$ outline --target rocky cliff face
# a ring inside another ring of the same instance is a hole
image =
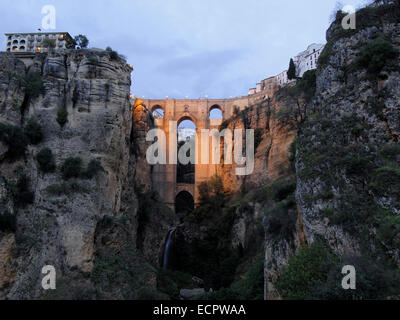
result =
[[[140,147],[144,142],[134,134],[138,129],[132,123],[132,110],[129,99],[131,68],[121,59],[113,59],[106,51],[73,50],[55,52],[35,56],[32,66],[28,68],[11,54],[0,53],[0,120],[3,125],[24,127],[31,118],[41,127],[43,138],[38,144],[28,146],[25,154],[17,159],[10,159],[7,155],[11,147],[2,141],[2,159],[0,163],[0,175],[1,215],[14,223],[4,223],[0,235],[1,247],[0,290],[2,298],[21,299],[42,297],[41,282],[43,265],[54,265],[61,287],[58,297],[66,298],[71,290],[62,287],[62,283],[67,283],[87,298],[94,297],[95,287],[99,298],[108,296],[106,288],[96,288],[100,281],[103,285],[111,281],[102,277],[106,267],[113,268],[112,258],[126,260],[127,265],[133,265],[141,259],[139,253],[134,255],[138,224],[137,211],[139,206],[134,181],[149,185],[150,168],[143,165],[142,158],[134,153],[134,148]],[[23,207],[12,193],[11,186],[18,184],[18,177],[22,175],[27,178],[29,190],[33,196]],[[61,172],[63,162],[70,157],[80,158],[82,163],[82,173],[63,181]],[[52,172],[45,173],[38,167],[37,154],[45,148],[51,149],[57,169]],[[154,271],[143,260],[140,266],[143,270],[143,282],[150,281],[149,288],[154,288]],[[84,168],[91,162],[102,166],[95,175],[88,177]],[[137,294],[135,285],[126,292],[131,299]],[[117,298],[122,294],[117,289],[113,297]],[[143,110],[134,110],[147,117]],[[140,172],[136,170],[139,161]]]
[[[341,268],[347,264],[355,265],[358,275],[358,291],[353,294],[361,298],[386,298],[398,294],[400,290],[394,275],[399,266],[399,174],[399,132],[400,124],[398,50],[400,46],[400,28],[397,22],[399,11],[394,5],[362,9],[357,16],[358,29],[345,32],[341,27],[341,15],[332,25],[327,33],[328,43],[321,57],[316,76],[316,95],[308,107],[308,117],[300,126],[297,143],[296,172],[297,187],[296,196],[299,212],[298,228],[297,235],[298,241],[289,248],[286,241],[272,248],[267,244],[266,272],[267,276],[267,298],[278,298],[283,294],[284,298],[352,298],[339,289]],[[313,268],[312,264],[308,264],[309,275],[301,274],[301,267],[313,259],[320,259],[322,255],[329,266]],[[270,263],[279,259],[274,277],[270,276]],[[374,284],[376,291],[369,289],[364,280]],[[299,284],[304,281],[302,289],[305,296],[299,295]],[[289,276],[298,269],[296,282]],[[312,280],[319,284],[311,289],[309,284]],[[317,272],[325,273],[325,278],[318,278]],[[310,249],[301,249],[301,245],[311,245]],[[280,290],[280,294],[275,291],[276,283]]]
[[[241,177],[235,174],[236,164],[230,165],[222,164],[219,171],[223,173],[224,185],[234,193],[267,185],[277,180],[290,174],[289,149],[297,134],[296,125],[295,121],[281,121],[278,115],[281,110],[291,109],[295,109],[297,101],[295,98],[284,94],[279,91],[270,98],[265,99],[259,103],[252,106],[236,114],[233,118],[224,123],[221,129],[227,128],[232,131],[236,129],[255,129],[255,161],[254,172],[250,175]],[[221,149],[223,153],[223,145]]]

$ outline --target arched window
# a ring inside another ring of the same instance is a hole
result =
[[[187,147],[191,142],[195,144],[196,126],[192,120],[188,118],[183,118],[178,125],[178,156],[179,154],[182,147]],[[191,161],[187,164],[183,164],[179,161],[179,157],[178,157],[177,176],[177,183],[190,184],[195,184],[195,161]],[[191,149],[189,148],[186,154],[186,157],[194,160],[196,156],[195,154],[191,154]]]
[[[24,51],[25,50],[25,46],[20,46],[19,50]]]
[[[163,119],[164,117],[164,110],[159,106],[154,106],[152,110],[152,114],[155,119]]]
[[[221,107],[217,105],[215,105],[210,108],[210,110],[209,119],[214,120],[222,120],[223,118],[223,113]]]
[[[194,210],[194,199],[192,195],[188,192],[186,191],[182,191],[176,196],[175,203],[175,211],[177,215],[182,215],[186,216]]]

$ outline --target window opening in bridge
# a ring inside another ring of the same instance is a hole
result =
[[[190,120],[183,120],[178,127],[178,155],[179,151],[187,142],[194,141],[196,132],[196,127],[194,123]],[[177,183],[188,184],[195,184],[195,163],[190,163],[186,165],[182,164],[178,161],[177,170]],[[189,150],[186,156],[188,157],[192,156]]]
[[[223,113],[221,109],[217,104],[210,109],[210,112],[209,119],[214,120],[222,120],[223,118]]]
[[[186,191],[181,191],[177,196],[175,200],[175,210],[177,215],[180,215],[185,216],[192,212],[194,209],[194,199],[192,195],[188,192]]]
[[[154,109],[153,107],[153,112],[152,114],[155,119],[163,119],[164,117],[164,110],[160,107],[155,107]]]

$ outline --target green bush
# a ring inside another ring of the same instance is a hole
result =
[[[357,58],[355,63],[358,67],[367,69],[369,73],[374,74],[378,74],[389,61],[396,58],[400,52],[393,46],[393,44],[386,40],[380,37],[371,41],[364,46],[362,48],[358,57]]]
[[[63,107],[59,109],[57,113],[57,117],[56,119],[60,126],[63,127],[68,121],[68,114],[67,110]]]
[[[30,190],[29,185],[30,180],[24,172],[20,172],[17,182],[12,181],[8,181],[6,186],[8,194],[12,197],[15,206],[25,208],[28,204],[32,204],[34,201],[34,193]]]
[[[383,157],[393,160],[396,160],[397,156],[400,156],[400,143],[396,143],[398,144],[391,144],[383,147],[380,152]]]
[[[293,183],[285,184],[278,186],[278,187],[275,193],[274,198],[275,201],[282,201],[288,198],[288,196],[292,195],[295,193],[297,186],[296,182]]]
[[[99,172],[104,171],[104,169],[102,166],[100,161],[96,160],[91,160],[86,169],[82,174],[84,178],[91,179],[98,175]]]
[[[63,163],[61,167],[61,172],[64,179],[67,180],[73,178],[78,178],[80,175],[82,171],[82,162],[81,158],[77,157],[71,157],[66,159]]]
[[[44,148],[37,154],[36,159],[39,165],[40,170],[45,173],[52,172],[54,172],[56,168],[56,163],[55,165],[54,157],[52,151],[48,148]]]
[[[11,214],[7,211],[6,211],[0,214],[0,231],[5,232],[11,232],[15,233],[16,231],[16,216],[13,214]]]
[[[296,85],[305,95],[306,100],[308,101],[315,95],[316,89],[316,70],[310,70],[306,72],[305,72],[302,78],[297,81]]]
[[[113,60],[119,60],[120,58],[120,56],[117,51],[114,51],[111,47],[107,47],[106,50],[108,52],[109,52],[110,59]]]
[[[43,39],[42,43],[42,47],[50,49],[54,49],[56,46],[56,40],[54,39],[44,38],[46,39]]]
[[[318,67],[326,67],[328,64],[333,51],[333,41],[329,41],[325,46],[320,55],[318,59]]]
[[[24,80],[25,84],[25,92],[29,97],[33,97],[33,98],[37,97],[44,92],[44,88],[42,80],[42,76],[38,73],[28,73]]]
[[[239,294],[239,300],[264,300],[264,258],[262,258],[250,267],[250,268],[242,278],[242,279],[232,284],[231,289]]]
[[[336,258],[325,246],[315,241],[310,247],[301,249],[298,254],[290,258],[287,267],[283,270],[276,284],[276,288],[283,297],[284,299],[295,300],[304,300],[309,299],[312,295],[313,286],[316,282],[320,283],[326,280],[329,271]]]
[[[391,297],[398,297],[400,293],[400,288],[398,284],[400,283],[399,273],[389,266],[379,261],[375,258],[364,255],[365,256],[346,257],[340,261],[333,261],[327,271],[325,277],[321,277],[321,280],[315,281],[309,286],[309,290],[310,294],[309,299],[318,300],[385,300]],[[343,290],[341,283],[343,278],[342,269],[344,265],[351,265],[355,267],[357,279],[356,284],[356,290]]]
[[[160,269],[157,275],[157,286],[158,290],[168,295],[171,299],[178,300],[180,299],[180,289],[190,289],[194,288],[192,279],[190,275],[182,272]]]
[[[95,56],[90,56],[89,55],[88,60],[91,64],[97,65],[98,63],[98,58]]]
[[[196,298],[198,300],[212,300],[223,301],[232,300],[230,301],[244,300],[248,301],[255,300],[264,300],[264,259],[261,259],[252,265],[245,275],[242,276],[241,279],[235,282],[228,288],[223,288],[219,290],[212,292],[207,293]]]
[[[293,201],[282,202],[274,208],[269,210],[265,215],[265,230],[266,236],[270,239],[278,240],[283,239],[292,239],[296,230],[297,217],[297,213],[294,209],[295,203],[294,198]]]
[[[25,134],[28,138],[30,144],[35,145],[39,144],[42,140],[43,138],[42,129],[41,125],[36,122],[33,118],[32,118],[28,120],[27,124],[24,129]]]
[[[20,127],[11,125],[5,125],[0,123],[0,141],[4,142],[8,146],[8,150],[6,156],[7,158],[12,159],[17,159],[24,156],[29,141],[23,130]]]

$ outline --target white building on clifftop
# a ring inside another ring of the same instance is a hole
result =
[[[54,40],[55,49],[68,48],[75,45],[75,42],[68,32],[38,32],[34,33],[9,33],[5,34],[6,38],[6,52],[26,52],[30,53],[41,52],[43,49],[43,42],[45,39]]]
[[[318,65],[318,59],[325,45],[321,44],[311,44],[307,49],[299,54],[293,58],[296,69],[296,76],[301,78],[307,71],[316,69]],[[289,80],[287,74],[287,69],[279,74],[273,77],[268,78],[264,80],[257,84],[256,88],[250,88],[248,95],[252,95],[268,90],[270,91],[274,86],[282,87],[291,82],[295,81],[297,80]]]

